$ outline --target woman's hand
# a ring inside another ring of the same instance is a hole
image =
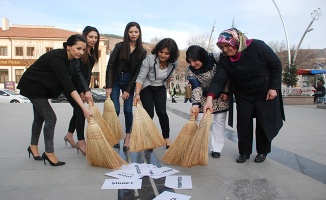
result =
[[[88,103],[89,101],[93,102],[93,97],[91,91],[86,91],[84,95],[84,101],[82,95],[81,97],[84,102],[86,100]]]
[[[110,96],[110,95],[112,92],[112,88],[107,88],[105,89],[106,91],[106,97]]]
[[[88,119],[88,121],[90,117],[93,116],[93,115],[92,111],[88,109],[85,107],[83,109],[84,117]]]
[[[199,112],[199,105],[192,105],[190,112],[190,116],[193,116],[194,115],[196,119]]]
[[[212,96],[208,96],[206,100],[206,102],[203,109],[204,114],[206,114],[207,109],[208,109],[212,112],[210,113],[213,113],[212,104]]]
[[[133,101],[133,105],[136,106],[137,106],[138,103],[139,105],[140,101],[140,95],[138,94],[137,93],[134,97]]]
[[[84,93],[82,92],[79,94],[83,102],[86,102],[86,98]]]
[[[266,96],[266,100],[273,100],[277,95],[277,91],[273,89],[269,89],[267,95]]]
[[[222,101],[228,101],[228,95],[224,94],[221,94],[220,97]]]
[[[124,91],[122,95],[122,99],[125,100],[127,100],[128,99],[130,94],[128,92]]]

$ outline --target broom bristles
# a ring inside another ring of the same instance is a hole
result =
[[[120,141],[117,139],[114,133],[110,128],[109,126],[102,117],[100,112],[98,108],[95,105],[89,104],[89,111],[90,109],[93,113],[93,118],[97,124],[98,124],[102,131],[104,135],[104,136],[110,145],[112,146]]]
[[[108,96],[104,103],[103,115],[102,116],[105,121],[114,133],[116,140],[124,139],[123,138],[123,133],[121,124],[116,112],[113,101],[110,98],[110,96]]]
[[[210,130],[210,126],[212,121],[212,117],[210,112],[209,109],[205,115],[204,115],[199,124],[198,130],[197,130],[188,147],[188,152],[187,150],[184,156],[184,160],[181,162],[181,166],[186,167],[191,167],[197,165],[207,165],[208,157],[208,139]]]
[[[87,127],[87,133],[86,131],[87,141],[87,152],[86,157],[89,164],[96,167],[102,167],[112,169],[120,169],[123,164],[127,164],[127,162],[122,159],[113,149],[110,145],[105,138],[101,129],[95,121],[95,120],[91,118]]]
[[[188,147],[192,138],[198,129],[198,125],[196,122],[194,114],[190,119],[183,127],[177,137],[162,157],[162,161],[168,164],[179,165],[179,167],[184,159],[185,153],[187,150],[188,152]]]
[[[137,105],[134,113],[133,120],[132,130],[130,140],[129,146],[131,152],[137,152],[156,148],[165,145],[165,141],[164,141],[163,137],[150,117],[146,111],[141,105]]]

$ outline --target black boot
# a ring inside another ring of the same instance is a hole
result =
[[[236,160],[237,163],[242,163],[246,162],[247,161],[245,160],[250,158],[250,155],[239,155]]]

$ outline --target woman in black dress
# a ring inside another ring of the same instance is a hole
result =
[[[255,159],[257,163],[265,161],[266,156],[271,150],[271,142],[278,133],[282,126],[285,119],[281,91],[282,66],[280,60],[270,47],[266,45],[263,41],[254,39],[249,39],[238,30],[234,28],[232,28],[222,32],[219,36],[217,45],[222,51],[220,58],[220,65],[211,84],[210,89],[211,96],[208,96],[204,111],[208,108],[212,110],[212,100],[214,96],[219,96],[224,88],[226,78],[230,77],[233,88],[228,89],[231,91],[230,98],[234,92],[237,109],[237,125],[239,156],[236,160],[239,164],[245,162],[250,156],[252,152],[253,132],[253,119],[256,118],[256,131],[255,129],[257,155]],[[233,114],[232,111],[232,97],[230,99],[229,125],[232,125]]]

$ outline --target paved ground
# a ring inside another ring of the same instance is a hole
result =
[[[272,144],[274,149],[282,153],[281,161],[299,164],[301,171],[292,169],[273,158],[272,154],[268,156],[266,161],[258,164],[253,162],[255,154],[246,163],[240,164],[235,162],[238,152],[236,142],[226,139],[221,158],[215,160],[209,156],[208,165],[189,168],[185,168],[174,166],[168,166],[180,170],[179,175],[192,175],[193,190],[178,190],[174,192],[192,196],[192,200],[258,199],[291,200],[326,200],[326,183],[306,175],[308,163],[319,164],[318,176],[326,176],[326,128],[326,109],[317,109],[315,105],[311,106],[285,106],[286,120],[281,131]],[[121,190],[100,190],[105,178],[104,174],[112,170],[88,166],[85,157],[77,153],[75,149],[65,145],[63,140],[71,114],[72,110],[69,104],[52,104],[58,119],[55,134],[55,152],[59,159],[66,162],[66,165],[58,167],[51,167],[48,163],[45,167],[43,163],[28,158],[27,148],[29,144],[32,118],[32,109],[31,104],[0,104],[0,200],[12,200],[77,199],[83,200],[94,199],[136,199],[149,200],[168,188],[163,187],[164,180],[153,181],[156,188],[152,189],[153,182],[144,180],[142,190],[135,191]],[[190,103],[184,104],[181,96],[174,105],[168,100],[168,113],[170,118],[171,132],[171,139],[174,140],[182,127],[187,121],[186,115],[190,108]],[[141,154],[119,152],[122,157],[131,160],[158,161],[157,165],[166,166],[160,159],[165,151],[165,147],[160,147],[151,152],[139,153]],[[40,152],[44,151],[43,137],[40,138]],[[295,159],[291,160],[286,156],[290,154],[295,155]],[[227,126],[228,132],[234,133],[235,129]],[[104,104],[96,104],[101,111]],[[153,120],[158,124],[157,116]]]

